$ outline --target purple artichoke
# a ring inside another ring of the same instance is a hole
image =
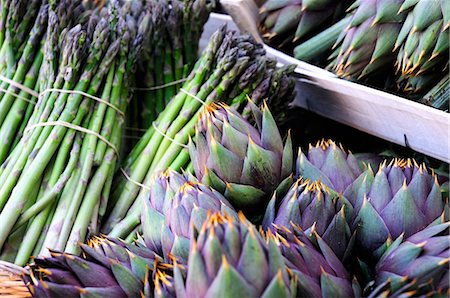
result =
[[[301,297],[353,297],[358,296],[360,289],[356,281],[352,283],[350,274],[346,270],[343,265],[331,249],[320,236],[316,234],[317,245],[314,245],[306,234],[299,226],[293,224],[288,227],[279,227],[275,233],[268,231],[267,238],[276,240],[286,260],[287,265],[298,279],[297,295]]]
[[[389,280],[393,290],[400,288],[406,278],[413,280],[418,287],[427,284],[431,290],[444,293],[449,291],[449,271],[450,249],[450,239],[449,232],[450,222],[444,223],[429,227],[411,236],[403,242],[403,235],[393,242],[381,258],[376,266],[376,284],[380,285]]]
[[[237,218],[237,214],[227,200],[218,192],[200,183],[184,180],[183,176],[173,171],[169,171],[156,177],[151,185],[151,192],[149,198],[144,204],[144,209],[141,216],[144,239],[146,246],[153,250],[168,260],[170,254],[181,258],[186,260],[189,252],[189,246],[190,230],[192,227],[200,229],[206,219],[209,212],[217,211],[226,213]]]
[[[114,239],[104,239],[97,238],[88,245],[81,245],[83,256],[81,257],[66,253],[51,252],[51,257],[45,258],[36,258],[30,269],[31,273],[24,277],[33,296],[38,297],[136,297],[162,297],[158,293],[162,293],[160,285],[155,287],[155,279],[159,284],[162,277],[169,281],[172,265],[162,263],[155,253],[144,247],[128,245]],[[165,289],[167,293],[174,293],[174,289],[165,282]]]
[[[287,181],[291,181],[290,176],[293,169],[293,155],[291,139],[288,135],[284,147],[282,139],[276,124],[268,108],[264,106],[261,110],[254,108],[257,129],[233,109],[223,104],[209,106],[201,115],[196,127],[195,142],[190,141],[190,155],[193,163],[196,176],[200,181],[221,192],[236,208],[253,210],[263,208],[272,192]]]
[[[353,238],[348,222],[352,220],[353,207],[345,198],[329,188],[324,184],[319,181],[314,182],[300,178],[290,189],[278,206],[274,195],[267,208],[263,223],[263,228],[275,230],[275,226],[290,226],[291,222],[299,226],[309,235],[319,234],[323,239],[340,259],[346,259],[348,256],[352,247]]]
[[[196,236],[192,237],[187,268],[187,277],[183,277],[175,270],[175,285],[178,297],[295,297],[295,279],[290,275],[280,251],[280,249],[272,239],[265,241],[252,224],[241,215],[238,220],[226,215],[215,213],[210,216]]]
[[[300,149],[296,165],[297,177],[302,177],[314,181],[319,180],[338,192],[343,192],[362,172],[359,166],[358,161],[350,152],[348,152],[331,140],[321,140],[314,146],[310,145],[309,149],[306,156]]]
[[[390,164],[383,163],[375,175],[370,168],[366,171],[344,192],[344,196],[353,204],[355,218],[352,225],[357,231],[357,242],[364,251],[373,252],[376,258],[384,251],[386,242],[389,239],[398,237],[402,234],[407,237],[423,229],[434,222],[441,222],[449,216],[443,212],[449,204],[442,199],[440,186],[437,181],[437,177],[432,173],[430,174],[424,165],[419,165],[413,160],[403,160],[395,159]]]

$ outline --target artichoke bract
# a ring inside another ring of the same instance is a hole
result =
[[[449,271],[450,249],[450,241],[449,230],[450,222],[436,225],[427,228],[411,236],[403,241],[403,236],[401,236],[392,243],[382,257],[376,266],[376,284],[382,284],[388,280],[391,282],[392,289],[395,290],[401,287],[405,278],[412,279],[418,288],[424,288],[420,285],[428,284],[429,291],[433,290],[442,293],[449,292]]]
[[[36,297],[127,297],[154,297],[161,289],[160,285],[155,288],[153,279],[157,279],[158,283],[167,275],[166,271],[170,269],[172,265],[162,263],[152,251],[144,247],[127,245],[115,239],[94,239],[89,245],[81,244],[83,254],[87,257],[81,257],[66,253],[52,252],[49,258],[36,258],[29,275],[23,278],[28,281],[30,292]]]
[[[225,214],[213,213],[207,219],[200,231],[194,231],[195,235],[190,240],[190,250],[186,277],[182,276],[176,267],[174,271],[175,285],[177,297],[295,297],[295,279],[289,273],[279,248],[273,240],[266,241],[251,223],[241,213],[237,220]]]
[[[141,216],[143,236],[146,246],[157,252],[167,260],[170,259],[170,255],[178,257],[186,261],[189,253],[189,240],[192,228],[199,229],[202,227],[209,213],[217,211],[226,213],[230,216],[237,218],[237,214],[227,200],[218,192],[200,183],[190,181],[183,184],[177,189],[173,195],[167,193],[167,189],[172,189],[171,181],[177,176],[182,176],[175,172],[170,172],[170,182],[167,181],[169,176],[157,178],[152,187],[152,191],[149,198],[144,204],[144,209]]]
[[[263,229],[269,229],[276,230],[276,226],[288,226],[292,223],[296,224],[308,234],[312,235],[316,234],[320,235],[323,239],[340,259],[346,259],[350,252],[354,238],[348,223],[351,222],[353,208],[349,201],[319,181],[310,181],[299,178],[290,189],[285,197],[281,201],[278,208],[275,196],[269,203],[263,221]]]
[[[388,164],[383,162],[375,175],[371,169],[366,170],[343,194],[354,206],[354,218],[353,226],[357,231],[357,243],[364,250],[378,256],[383,252],[387,240],[396,238],[403,234],[408,237],[434,222],[448,221],[448,214],[443,213],[449,204],[442,197],[440,186],[435,173],[429,173],[425,165],[419,165],[412,159],[405,160],[395,159]]]
[[[297,291],[297,296],[302,297],[352,297],[359,296],[360,288],[356,281],[352,281],[350,275],[334,253],[321,237],[316,234],[317,245],[313,244],[299,226],[293,224],[288,227],[279,227],[275,233],[268,231],[267,236],[268,239],[274,239],[279,246],[289,268],[297,278],[298,282]]]
[[[280,185],[284,186],[284,182],[289,181],[293,168],[293,154],[291,138],[288,134],[284,147],[282,138],[275,122],[266,104],[262,109],[253,108],[256,124],[256,128],[252,125],[233,109],[223,104],[209,105],[200,116],[196,127],[195,142],[191,140],[189,144],[189,149],[196,177],[203,183],[212,187],[222,193],[236,209],[252,209],[264,208],[269,197]]]
[[[343,192],[362,172],[358,163],[358,161],[352,153],[347,151],[343,148],[331,140],[321,140],[314,146],[310,145],[306,155],[300,148],[296,165],[297,177],[303,177],[312,180],[319,180],[337,192]]]

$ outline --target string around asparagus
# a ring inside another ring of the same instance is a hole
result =
[[[169,83],[163,84],[158,86],[148,87],[137,87],[133,88],[133,90],[138,91],[150,91],[162,89],[185,82],[187,79],[188,78],[184,78],[182,79],[176,80]]]
[[[17,88],[34,97],[38,98],[40,94],[34,90],[10,79],[0,74],[0,81],[6,82],[7,83]]]
[[[177,141],[169,136],[163,132],[156,126],[155,122],[153,122],[152,125],[155,130],[164,137],[171,141],[173,143],[181,147],[188,149],[188,146]]]
[[[41,96],[46,93],[51,92],[56,92],[70,94],[77,94],[86,97],[104,104],[113,109],[124,119],[125,115],[123,111],[122,111],[116,106],[107,101],[104,100],[100,98],[84,92],[76,90],[69,90],[53,88],[48,88],[50,89],[46,89],[39,94],[39,96]]]

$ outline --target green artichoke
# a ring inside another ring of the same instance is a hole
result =
[[[300,178],[291,188],[278,205],[274,196],[268,204],[263,222],[263,228],[275,230],[275,226],[289,226],[292,222],[301,228],[309,235],[315,235],[317,232],[340,259],[346,259],[350,254],[354,238],[348,223],[352,220],[353,207],[347,199],[335,192],[319,181],[311,181]]]
[[[343,14],[350,1],[344,0],[337,1],[333,0],[269,0],[264,3],[260,10],[260,15],[261,21],[259,26],[263,36],[266,39],[272,44],[278,45],[281,43],[294,43],[298,40],[304,39],[309,36],[328,23],[332,23],[340,18]]]
[[[314,146],[310,145],[306,156],[300,148],[296,165],[297,177],[303,177],[310,180],[319,180],[337,192],[343,192],[362,172],[358,163],[358,161],[352,153],[347,151],[331,140],[321,140]]]
[[[141,216],[143,236],[147,247],[161,255],[167,260],[173,255],[182,259],[187,259],[189,252],[189,241],[191,234],[190,230],[193,228],[200,229],[207,217],[208,213],[217,211],[226,213],[230,216],[237,218],[237,214],[227,200],[218,192],[198,182],[186,181],[181,185],[178,183],[184,179],[182,175],[172,171],[166,173],[162,173],[155,178],[151,186],[151,192],[149,198],[144,204],[144,209]]]
[[[416,286],[423,289],[425,284],[431,290],[441,293],[449,292],[449,272],[450,250],[450,241],[449,230],[450,222],[444,223],[429,227],[411,236],[404,241],[402,235],[392,243],[376,265],[376,284],[381,285],[389,280],[394,291],[402,287],[405,279],[413,279]]]
[[[51,252],[51,257],[45,258],[36,258],[34,263],[31,267],[30,275],[23,278],[28,282],[30,292],[36,297],[140,297],[162,297],[164,293],[173,292],[168,275],[173,265],[162,263],[155,253],[144,247],[128,245],[114,239],[101,239],[97,238],[88,245],[81,245],[84,257],[81,257],[66,253]],[[154,280],[158,282],[156,288]]]
[[[354,208],[354,219],[352,227],[357,230],[357,244],[366,252],[371,252],[376,258],[384,251],[387,240],[394,239],[403,234],[406,238],[423,229],[434,222],[440,222],[449,216],[444,213],[449,204],[442,199],[440,186],[434,173],[429,173],[425,165],[418,165],[415,161],[394,159],[391,163],[383,163],[375,175],[371,169],[366,170],[343,194],[351,202]]]
[[[280,185],[289,187],[291,182],[291,175],[293,168],[293,155],[291,138],[288,136],[284,146],[279,130],[266,104],[261,110],[253,108],[257,129],[233,109],[225,105],[209,105],[200,116],[195,133],[195,143],[191,140],[189,146],[190,155],[192,160],[196,177],[203,183],[210,186],[219,191],[226,197],[235,208],[256,212],[265,207],[269,197]]]
[[[240,218],[236,220],[229,216],[218,213],[213,213],[208,218],[200,231],[191,239],[186,278],[178,270],[174,270],[175,285],[177,297],[295,297],[295,291],[296,285],[294,276],[290,275],[280,250],[273,239],[266,241],[251,223],[245,219],[241,213]]]
[[[406,0],[400,8],[401,12],[406,11],[408,14],[394,46],[399,49],[396,62],[397,68],[397,72],[401,75],[398,81],[401,91],[408,93],[414,93],[426,91],[429,86],[435,84],[438,78],[442,77],[442,71],[446,64],[448,68],[450,21],[450,1]]]
[[[392,54],[397,37],[400,31],[406,15],[405,13],[399,13],[399,9],[405,0],[361,0],[356,2],[350,7],[351,15],[347,28],[342,32],[335,45],[337,48],[331,58],[334,59],[328,67],[334,70],[338,76],[346,78],[356,79],[365,77],[380,70],[383,67],[393,62],[396,56]]]
[[[298,279],[297,295],[301,297],[352,297],[359,296],[360,288],[355,279],[352,283],[350,275],[336,256],[331,249],[319,235],[315,235],[317,242],[316,246],[311,242],[305,232],[303,232],[299,226],[292,224],[288,228],[284,227],[279,227],[274,234],[269,230],[267,234],[267,239],[274,239],[279,246],[286,261],[287,265]]]

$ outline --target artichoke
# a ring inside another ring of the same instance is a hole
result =
[[[355,1],[349,10],[352,11],[348,26],[341,34],[338,39],[335,46],[337,49],[331,58],[334,59],[328,67],[334,70],[338,76],[346,78],[356,79],[365,77],[380,70],[383,67],[391,64],[396,57],[392,54],[397,37],[405,18],[405,12],[398,13],[404,0],[363,0],[361,1]]]
[[[233,109],[223,104],[219,105],[214,104],[207,107],[204,112],[200,115],[195,134],[195,143],[191,140],[189,146],[190,155],[192,160],[196,177],[203,183],[210,186],[219,191],[226,197],[235,208],[247,210],[252,209],[252,212],[256,212],[265,207],[269,197],[280,185],[289,187],[291,182],[291,175],[293,168],[293,155],[291,139],[289,135],[284,145],[276,124],[266,104],[262,109],[253,109],[257,128],[251,125],[239,114]]]
[[[158,293],[162,293],[161,280],[168,281],[167,272],[171,270],[172,265],[163,263],[152,251],[144,247],[128,245],[113,239],[101,239],[97,238],[88,245],[81,245],[84,257],[75,256],[67,253],[51,252],[51,256],[47,258],[36,258],[35,263],[31,266],[30,275],[23,278],[27,281],[31,293],[37,297],[136,297],[140,296],[151,297],[156,296],[160,297]],[[174,291],[165,281],[165,291]],[[155,288],[154,279],[159,283]]]
[[[276,0],[269,0],[264,3],[260,10],[260,30],[263,36],[271,43],[276,45],[287,42],[295,42],[309,36],[320,28],[328,23],[332,23],[344,14],[345,9],[350,1],[344,0],[337,1],[335,0],[287,0],[282,1]]]
[[[306,156],[300,148],[296,165],[297,177],[303,177],[314,181],[319,180],[337,192],[343,192],[362,172],[358,163],[358,161],[352,153],[347,151],[343,148],[331,140],[321,140],[314,146],[310,145]]]
[[[301,297],[352,297],[359,296],[360,289],[356,280],[351,281],[351,277],[337,257],[321,237],[316,234],[317,245],[313,244],[299,226],[293,224],[288,227],[279,227],[275,233],[268,231],[267,236],[268,239],[274,239],[279,246],[286,261],[287,265],[298,279],[297,295]]]
[[[276,199],[274,196],[267,207],[263,223],[263,228],[275,230],[277,226],[288,226],[292,223],[296,224],[308,234],[313,235],[318,234],[331,248],[340,259],[346,259],[349,255],[354,238],[351,231],[348,223],[352,219],[353,208],[351,204],[343,197],[329,188],[319,181],[312,181],[301,179],[297,180],[277,207]]]
[[[443,212],[449,204],[442,199],[440,186],[434,173],[429,173],[425,165],[419,165],[412,159],[405,160],[395,159],[388,164],[383,162],[375,175],[371,169],[366,170],[343,194],[354,205],[354,215],[353,228],[357,230],[357,242],[364,251],[373,253],[376,258],[383,252],[387,240],[396,238],[403,234],[407,237],[423,229],[435,221],[440,222],[449,215]]]
[[[393,242],[381,258],[376,266],[376,284],[381,285],[389,280],[394,291],[402,287],[405,278],[413,280],[416,286],[423,289],[425,284],[431,290],[441,293],[449,292],[449,271],[450,249],[450,241],[449,230],[450,222],[444,223],[429,227],[411,236],[403,242],[403,235]]]
[[[408,93],[414,93],[426,91],[427,87],[436,83],[436,78],[442,77],[442,71],[447,63],[448,68],[450,21],[450,1],[409,0],[404,2],[400,10],[409,12],[402,27],[394,47],[399,49],[396,62],[397,66],[397,71],[400,75],[398,82],[402,91]]]
[[[225,212],[230,216],[237,218],[237,214],[227,200],[218,192],[200,183],[191,181],[185,181],[181,186],[178,182],[183,181],[183,176],[173,171],[159,174],[151,185],[151,192],[149,198],[144,204],[144,209],[141,216],[143,236],[147,247],[156,252],[168,261],[171,255],[178,257],[182,259],[187,259],[189,252],[189,248],[190,228],[200,229],[202,226],[209,212]]]
[[[241,212],[238,221],[225,214],[213,213],[208,218],[200,231],[195,231],[199,233],[191,239],[189,257],[187,267],[187,277],[183,277],[176,268],[174,273],[176,293],[178,297],[295,297],[295,279],[290,275],[283,258],[280,249],[271,238],[266,242],[253,225],[243,217]]]

